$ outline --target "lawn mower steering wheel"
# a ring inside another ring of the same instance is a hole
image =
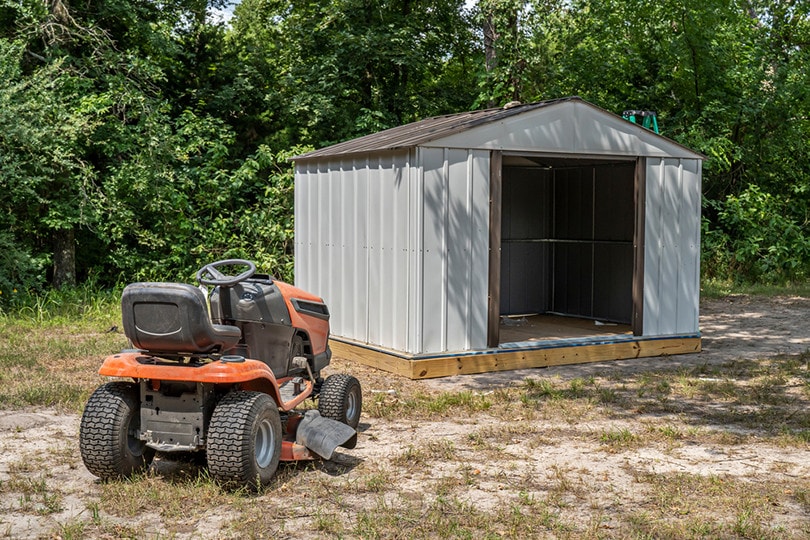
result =
[[[229,259],[214,262],[206,265],[197,271],[196,278],[199,283],[204,285],[219,286],[231,286],[249,278],[256,272],[256,267],[254,263],[250,261],[241,259]],[[243,272],[235,276],[226,276],[217,269],[223,266],[244,266],[249,267]]]

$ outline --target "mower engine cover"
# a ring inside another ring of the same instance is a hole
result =
[[[210,298],[212,323],[219,325],[233,325],[241,330],[243,338],[238,346],[223,352],[264,361],[278,379],[300,372],[289,362],[292,357],[303,354],[305,350],[294,350],[298,347],[306,348],[312,359],[311,369],[317,373],[329,364],[330,356],[327,346],[329,312],[322,299],[264,274],[255,275],[230,286],[218,286],[213,289]]]
[[[257,274],[253,277],[229,287],[216,287],[213,291],[210,298],[212,320],[216,324],[222,324],[218,321],[225,320],[247,322],[260,322],[278,324],[290,326],[291,322],[289,311],[280,291],[270,276]]]
[[[265,275],[254,275],[253,277],[231,286],[216,286],[210,296],[211,318],[215,324],[236,326],[241,330],[243,339],[237,346],[224,352],[262,361],[268,365],[277,378],[287,377],[291,368],[290,361],[292,342],[295,330],[291,325],[291,319],[287,305],[280,291],[271,278]]]

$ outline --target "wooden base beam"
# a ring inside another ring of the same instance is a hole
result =
[[[583,345],[566,345],[548,348],[511,350],[502,352],[497,349],[456,355],[425,357],[403,355],[348,342],[331,339],[330,346],[334,355],[411,379],[437,378],[462,374],[470,374],[553,366],[626,359],[696,353],[701,351],[701,339],[697,337],[637,339],[632,340]]]

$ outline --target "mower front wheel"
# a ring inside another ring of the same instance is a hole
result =
[[[236,391],[226,394],[215,408],[211,418],[207,437],[206,452],[209,470],[214,478],[226,485],[247,485],[255,489],[270,482],[276,471],[281,457],[282,432],[280,416],[277,404],[269,395],[259,392]]]
[[[325,380],[321,388],[319,399],[318,409],[321,416],[341,422],[356,429],[359,423],[362,406],[362,392],[360,383],[354,376],[343,374],[332,374]]]
[[[139,388],[136,384],[124,382],[112,382],[100,386],[90,397],[86,405],[81,419],[79,439],[81,457],[87,469],[93,474],[103,480],[128,476],[145,470],[150,464],[156,451],[137,438],[140,425]]]

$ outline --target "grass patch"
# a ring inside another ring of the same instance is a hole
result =
[[[629,519],[631,537],[658,538],[748,538],[767,539],[788,538],[792,532],[783,525],[776,524],[775,518],[781,507],[789,502],[791,490],[782,485],[774,484],[753,488],[749,482],[729,477],[712,475],[706,476],[686,473],[664,474],[644,473],[638,479],[639,483],[651,491],[644,512]]]
[[[434,418],[438,416],[464,416],[490,410],[493,406],[493,401],[489,395],[470,391],[459,391],[457,392],[444,392],[437,394],[431,394],[419,392],[409,397],[400,397],[382,393],[372,394],[372,400],[365,400],[363,411],[371,417],[376,418],[394,419],[401,418],[419,419]]]
[[[615,451],[628,449],[637,447],[640,444],[639,437],[626,428],[622,428],[618,429],[612,429],[602,432],[599,436],[599,440],[601,444]]]
[[[121,331],[120,299],[112,293],[101,293],[94,295],[83,288],[71,291],[48,293],[34,302],[0,314],[0,408],[19,408],[29,406],[47,406],[69,411],[80,411],[89,395],[103,380],[96,373],[104,357],[126,348],[128,343]]]
[[[810,280],[803,282],[797,282],[780,285],[756,284],[741,284],[726,280],[713,280],[702,280],[701,285],[701,297],[714,299],[726,297],[732,295],[751,295],[772,297],[775,296],[793,296],[810,297]]]
[[[16,498],[16,505],[12,505],[12,508],[25,514],[47,515],[63,511],[63,495],[51,485],[45,475],[41,474],[34,476],[30,476],[13,473],[7,481],[0,483],[0,492],[9,498]]]

